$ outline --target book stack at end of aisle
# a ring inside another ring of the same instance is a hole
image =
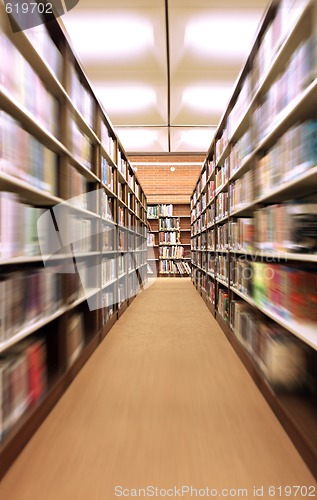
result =
[[[171,276],[189,276],[191,272],[190,259],[190,206],[186,204],[160,204],[158,205],[149,205],[148,208],[148,266],[150,270],[150,274],[162,277]]]

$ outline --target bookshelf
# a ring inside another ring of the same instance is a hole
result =
[[[148,205],[148,251],[149,275],[154,274],[161,277],[175,276],[182,277],[189,276],[191,271],[190,264],[190,208],[189,204],[161,204],[157,205]]]
[[[299,0],[295,2],[272,2],[264,16],[249,56],[241,72],[230,100],[216,131],[191,198],[191,229],[192,281],[256,383],[272,407],[315,476],[317,475],[317,413],[316,409],[317,381],[317,324],[316,303],[317,299],[316,274],[317,242],[316,228],[317,212],[317,156],[316,149],[317,57],[316,30],[317,8],[315,1]]]
[[[142,289],[147,279],[147,202],[143,190],[108,117],[96,98],[81,66],[73,52],[61,22],[57,20],[13,35],[3,4],[0,4],[0,19],[1,86],[0,91],[0,236],[1,240],[0,261],[1,270],[0,289],[1,296],[0,363],[0,478],[4,474],[110,329]]]

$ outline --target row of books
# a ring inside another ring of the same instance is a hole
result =
[[[102,145],[105,150],[114,163],[116,162],[116,142],[112,135],[111,134],[106,124],[102,121],[101,124],[101,139]]]
[[[108,196],[105,192],[106,191],[102,191],[101,198],[101,207],[102,211],[101,212],[102,218],[109,221],[114,221],[114,216],[113,218],[114,210],[114,202],[113,198]]]
[[[217,196],[216,201],[216,209],[215,220],[218,221],[228,216],[229,210],[229,196],[227,192],[222,192]]]
[[[126,203],[126,186],[123,184],[119,182],[117,186],[117,195],[119,199],[125,203]]]
[[[70,134],[71,146],[71,150],[76,160],[82,164],[91,171],[92,165],[92,144],[90,140],[86,134],[79,128],[75,121],[76,120],[71,120]]]
[[[228,250],[229,248],[229,223],[226,223],[222,225],[217,227],[217,241],[216,250]]]
[[[42,144],[34,137],[25,130],[20,123],[4,112],[0,110],[0,170],[7,174],[18,178],[50,194],[57,195],[57,155]]]
[[[315,228],[317,219],[317,204],[300,199],[295,201],[278,204],[270,205],[254,212],[254,218],[239,218],[235,221],[230,222],[217,227],[217,250],[235,250],[254,251],[258,250],[269,251],[275,251],[316,253],[317,249],[317,233]],[[203,233],[193,240],[194,249],[197,248],[212,250],[214,247],[214,231],[210,229],[207,233]],[[210,238],[209,242],[206,241]]]
[[[159,272],[162,274],[178,274],[182,275],[186,274],[186,275],[191,273],[191,269],[190,265],[186,262],[182,261],[164,260],[160,260],[159,265]]]
[[[136,198],[135,205],[135,213],[138,217],[142,218],[143,214],[143,210],[139,201]]]
[[[230,261],[230,284],[237,289],[247,296],[252,297],[252,262],[243,256],[238,257],[233,257]]]
[[[280,3],[276,16],[264,35],[262,39],[258,50],[255,55],[251,70],[246,77],[236,102],[228,118],[228,137],[231,138],[238,124],[242,118],[254,95],[258,85],[260,85],[262,78],[267,72],[275,54],[282,41],[293,22],[295,17],[300,11],[296,2],[291,2],[284,0]],[[301,51],[301,46],[294,54],[291,67],[295,68],[296,81],[300,81],[300,75],[309,75],[308,69],[297,63],[296,59],[300,59],[296,53]],[[293,88],[296,88],[294,82],[292,82]],[[257,86],[254,86],[253,82],[257,82]]]
[[[104,286],[109,282],[115,279],[116,277],[116,258],[112,256],[113,257],[107,258],[103,258],[102,261],[101,272],[102,270],[102,286]]]
[[[215,275],[216,271],[216,257],[214,254],[210,253],[208,253],[207,256],[207,265],[203,268],[207,269],[207,272],[213,275]]]
[[[121,277],[126,271],[125,260],[125,255],[119,254],[117,257],[118,275],[118,277]],[[130,252],[129,256],[130,268],[131,269],[134,267],[131,265],[132,261],[134,265],[133,258],[133,256]]]
[[[215,206],[213,203],[194,223],[192,227],[192,235],[194,235],[210,227],[214,224],[215,220]],[[222,218],[219,214],[219,220]]]
[[[184,247],[177,245],[179,246],[165,247],[160,247],[159,252],[160,259],[161,258],[169,258],[180,259],[184,257]]]
[[[118,227],[117,234],[117,249],[120,251],[126,251],[127,247],[127,241],[129,245],[128,249],[131,251],[134,250],[133,242],[132,241],[133,236],[129,233],[128,235],[123,229],[119,228]]]
[[[159,216],[172,216],[173,214],[173,205],[171,204],[162,204],[160,205],[159,206]]]
[[[45,209],[41,209],[21,203],[20,199],[16,194],[2,191],[0,194],[0,259],[7,259],[22,256],[35,256],[40,254],[40,250],[37,229],[37,222],[39,218],[45,211]]]
[[[59,111],[58,102],[44,85],[42,81],[37,74],[15,46],[3,33],[0,33],[0,51],[2,64],[1,79],[1,84],[4,88],[19,104],[25,108],[40,125],[57,137],[59,134]]]
[[[113,251],[114,249],[115,235],[115,231],[113,227],[105,225],[103,225],[103,233],[102,231],[103,240],[102,238],[103,244],[103,251]]]
[[[139,183],[136,179],[135,177],[135,182],[134,191],[137,198],[138,199],[142,201],[141,198],[141,187]]]
[[[35,405],[41,398],[45,392],[47,387],[47,349],[45,340],[40,337],[36,337],[27,339],[17,344],[8,350],[5,354],[0,357],[0,440],[2,440],[8,432],[30,406]]]
[[[244,115],[246,110],[251,102],[252,98],[254,94],[254,90],[251,72],[245,78],[239,94],[227,121],[228,135],[229,139],[232,137],[237,126]]]
[[[21,271],[3,273],[0,282],[0,342],[5,342],[23,329],[31,325],[36,321],[50,316],[60,308],[62,299],[62,281],[59,266],[53,266],[46,269],[36,269]]]
[[[115,301],[114,296],[114,291],[108,291],[102,294],[103,321],[103,325],[104,325],[110,320],[114,313],[114,307]]]
[[[242,177],[236,180],[229,186],[230,200],[230,213],[231,213],[250,204],[254,201],[254,172],[250,170],[251,171],[246,172]]]
[[[227,146],[229,141],[228,132],[228,131],[227,127],[224,127],[221,136],[216,142],[216,162],[218,163],[220,157]]]
[[[218,311],[222,317],[225,321],[229,321],[229,294],[227,290],[222,289],[218,289],[218,294],[217,307]]]
[[[215,282],[207,276],[206,279],[205,288],[207,300],[214,306],[215,304],[215,290],[216,290],[215,286]]]
[[[192,250],[208,250],[210,251],[215,250],[215,229],[210,229],[205,232],[204,232],[193,238],[192,237],[191,244]]]
[[[275,390],[295,392],[309,386],[308,355],[308,351],[300,341],[286,330],[279,325],[273,322],[259,318],[254,309],[244,302],[237,300],[231,301],[230,316],[230,321],[231,327],[236,336],[253,358],[256,364],[270,384]]]
[[[120,308],[123,303],[127,300],[128,296],[128,295],[125,283],[119,283],[117,287],[118,304]]]
[[[135,177],[132,172],[131,172],[129,168],[128,171],[128,177],[127,179],[129,187],[130,187],[133,191],[135,187],[134,183],[135,185]]]
[[[158,207],[158,205],[154,205],[156,206],[148,206],[147,209],[147,218],[150,219],[154,219],[158,218],[159,214]]]
[[[175,229],[180,230],[180,220],[177,218],[171,218],[165,217],[167,218],[160,218],[159,221],[159,230],[168,230]]]
[[[276,15],[267,28],[265,33],[263,34],[259,48],[254,60],[253,66],[254,82],[261,82],[262,78],[267,72],[273,60],[274,56],[281,45],[283,41],[302,9],[300,2],[296,1],[283,0],[279,3]]]
[[[125,208],[121,206],[119,206],[118,209],[118,224],[122,225],[123,227],[125,224]]]
[[[69,223],[68,232],[69,236],[75,255],[79,253],[86,252],[90,252],[94,250],[93,245],[94,226],[95,222],[90,219],[86,219],[82,217],[70,216],[69,221],[65,221],[65,224]]]
[[[252,251],[254,248],[255,232],[254,219],[245,217],[246,218],[239,218],[234,222],[229,222],[229,248],[232,250],[237,250]]]
[[[83,116],[86,122],[94,129],[94,125],[95,104],[93,96],[91,92],[84,86],[80,80],[79,74],[74,66],[71,66],[70,71],[70,96],[72,101],[74,105],[77,109]]]
[[[253,297],[256,304],[261,306],[268,307],[287,319],[293,318],[299,321],[317,322],[317,309],[316,305],[317,289],[316,268],[300,268],[293,266],[276,263],[258,262],[252,262],[252,287]]]
[[[291,181],[301,175],[312,167],[317,166],[317,150],[316,146],[317,128],[317,120],[309,120],[296,124],[288,130],[264,156],[258,160],[256,167],[257,192],[257,196],[261,197],[278,185]]]
[[[215,186],[216,192],[220,189],[228,182],[229,178],[229,162],[227,157],[224,162],[223,166],[220,167],[216,169],[215,176]]]
[[[230,168],[230,174],[231,176],[238,170],[242,163],[245,158],[251,153],[252,149],[252,145],[251,132],[249,128],[241,137],[233,147],[232,147],[229,158]]]
[[[191,200],[191,209],[193,209],[195,205],[200,194],[205,187],[207,181],[211,175],[214,171],[215,165],[213,159],[210,159],[205,162],[203,172],[202,170],[201,176],[198,181],[196,187],[195,191]]]
[[[296,201],[270,205],[260,210],[255,211],[254,218],[255,216],[256,239],[255,246],[259,249],[267,251],[277,251],[314,253],[317,252],[317,203],[309,202],[302,200],[296,200]]]
[[[38,25],[28,29],[24,31],[25,34],[29,39],[31,43],[35,48],[37,52],[42,58],[48,64],[59,81],[62,82],[62,56],[57,46],[56,46],[49,33],[46,25],[40,17],[38,20]],[[40,16],[36,9],[32,14],[32,24],[35,24],[35,16]]]
[[[123,179],[127,179],[127,175],[128,163],[124,157],[123,157],[121,152],[119,148],[117,151],[117,166],[118,170],[122,175],[125,178]]]
[[[215,258],[216,272],[217,272],[216,277],[228,283],[229,279],[229,274],[228,276],[229,271],[229,267],[228,265],[229,259],[227,255],[217,255],[216,260]]]
[[[154,246],[156,244],[155,239],[155,234],[153,233],[148,233],[147,236],[147,246]]]
[[[282,111],[316,78],[317,74],[316,58],[317,48],[317,40],[314,33],[310,38],[306,40],[295,50],[287,67],[284,71],[271,86],[264,98],[263,103],[255,112],[253,116],[253,121],[255,132],[255,141],[259,143],[267,134],[272,125]]]
[[[159,235],[159,243],[162,244],[175,244],[180,243],[180,233],[178,232],[160,232]]]
[[[103,183],[109,190],[113,192],[114,190],[114,169],[112,165],[108,164],[106,158],[102,157],[101,160],[101,173],[102,177],[101,179]]]
[[[88,192],[88,182],[85,176],[81,173],[73,166],[69,164],[69,172],[70,182],[68,183],[69,187],[69,202],[78,207],[84,209],[88,209],[88,203],[87,205],[88,200],[86,195],[84,194]]]

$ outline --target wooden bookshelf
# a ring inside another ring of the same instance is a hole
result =
[[[0,348],[1,358],[0,365],[1,386],[20,367],[20,394],[1,412],[0,429],[0,474],[1,478],[113,325],[143,288],[147,278],[147,202],[144,192],[108,117],[96,97],[81,65],[72,51],[68,36],[59,20],[51,21],[41,27],[41,37],[36,36],[37,29],[30,29],[13,34],[2,3],[0,9],[1,82],[0,92],[1,148],[0,164],[1,244],[0,264],[2,276],[0,287],[4,303],[1,313]],[[39,243],[37,221],[48,211],[51,233],[45,232],[44,237],[48,239],[45,253]],[[22,368],[32,369],[34,378],[32,383],[21,376]],[[28,341],[38,348],[38,354],[25,354]],[[8,226],[20,225],[8,232]],[[56,238],[49,242],[49,233]],[[0,392],[1,408],[3,396]],[[37,395],[35,399],[35,378]]]
[[[172,204],[168,205],[161,204],[157,205],[148,205],[148,262],[150,270],[148,275],[163,277],[171,277],[175,276],[180,277],[189,275],[190,255],[190,236],[191,232],[190,221],[190,208],[189,204]]]
[[[310,307],[310,301],[316,303],[316,234],[312,234],[313,244],[305,243],[308,222],[317,219],[317,157],[311,146],[316,139],[317,66],[307,61],[317,61],[316,34],[317,5],[313,0],[290,3],[273,1],[264,16],[253,47],[237,81],[233,94],[217,128],[191,199],[192,282],[223,330],[235,350],[280,420],[312,472],[317,477],[317,451],[316,440],[317,418],[316,404],[317,386],[316,362],[317,358],[317,319],[314,306]],[[289,377],[277,384],[279,372],[273,377],[270,367],[269,348],[279,345],[279,338],[285,339],[298,355],[291,360],[294,373],[298,367],[297,378]],[[310,289],[310,278],[315,282]],[[263,351],[258,350],[261,341]]]

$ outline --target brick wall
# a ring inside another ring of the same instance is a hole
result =
[[[129,156],[129,159],[133,166],[137,162],[146,162],[150,165],[138,165],[137,176],[146,194],[148,203],[189,203],[191,195],[198,178],[205,157],[201,155],[158,155],[154,156]],[[201,165],[174,165],[175,171],[171,173],[169,165],[152,165],[156,162],[170,162],[174,163],[185,162],[199,162]]]

